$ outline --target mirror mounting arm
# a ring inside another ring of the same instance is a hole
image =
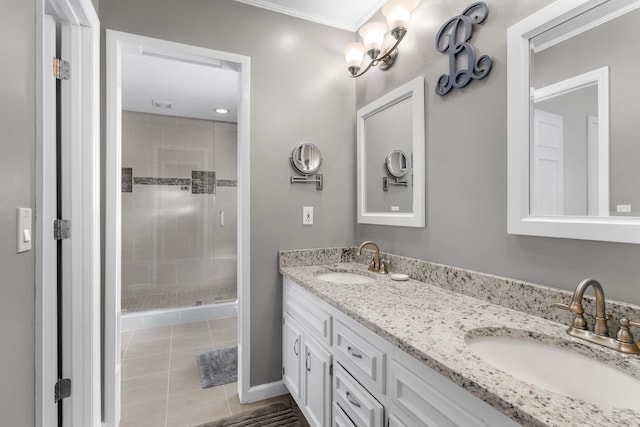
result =
[[[316,190],[323,190],[323,174],[319,173],[317,174],[316,175],[316,179],[312,179],[311,180],[310,175],[298,176],[291,176],[291,183],[316,183]]]

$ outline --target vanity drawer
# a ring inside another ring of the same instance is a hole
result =
[[[338,363],[334,363],[334,387],[333,400],[345,413],[356,427],[383,427],[383,406]]]
[[[370,332],[358,324],[358,332],[336,318],[335,323],[334,339],[335,349],[335,357],[350,373],[356,380],[370,388],[378,391],[383,394],[385,393],[386,365],[386,354],[379,348],[384,348],[384,343],[376,343],[377,336],[371,336]]]
[[[294,282],[286,280],[285,299],[285,310],[304,327],[305,330],[315,337],[318,341],[327,346],[331,346],[332,342],[332,317],[330,313],[322,308],[319,304],[315,303],[313,299],[318,297],[310,296]]]
[[[339,406],[335,402],[333,405],[333,422],[332,427],[357,427],[353,423]]]

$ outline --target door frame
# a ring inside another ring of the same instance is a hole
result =
[[[120,355],[119,325],[120,321],[121,239],[121,65],[122,51],[133,45],[144,45],[168,57],[200,63],[223,60],[232,65],[239,72],[238,139],[238,228],[237,232],[238,252],[237,272],[238,288],[238,390],[240,401],[245,403],[265,398],[265,392],[260,386],[251,388],[250,382],[250,188],[250,58],[246,56],[106,29],[106,176],[105,237],[105,336],[104,351],[105,411],[104,424],[109,427],[117,427],[120,417],[119,363]]]
[[[55,206],[56,191],[55,186],[55,149],[47,138],[55,128],[55,109],[51,108],[52,95],[51,86],[45,82],[52,70],[52,57],[45,58],[45,13],[52,15],[56,22],[65,24],[63,37],[71,67],[71,78],[65,91],[68,96],[61,101],[62,117],[70,131],[65,137],[66,150],[61,162],[70,178],[63,182],[64,201],[67,207],[66,214],[72,222],[72,236],[66,243],[69,255],[64,261],[68,276],[68,290],[65,301],[69,307],[64,314],[66,320],[62,332],[65,339],[65,355],[63,362],[63,376],[72,379],[72,396],[65,400],[63,426],[99,426],[101,418],[100,367],[100,180],[99,71],[100,23],[91,0],[36,0],[36,235],[35,364],[36,377],[35,398],[35,426],[40,427],[58,426],[57,407],[53,398],[55,381],[57,377],[56,284],[55,275],[56,243],[53,237],[53,222],[56,217]]]

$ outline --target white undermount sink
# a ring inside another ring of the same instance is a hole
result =
[[[324,272],[316,274],[317,279],[333,283],[340,284],[357,284],[370,283],[375,281],[375,279],[371,277],[361,274],[349,272],[336,272],[333,271],[329,272]]]
[[[553,392],[606,407],[640,410],[640,380],[633,377],[605,363],[567,349],[536,341],[506,336],[467,336],[466,341],[469,348],[482,359],[497,368],[517,378]]]

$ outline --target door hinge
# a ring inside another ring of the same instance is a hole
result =
[[[58,379],[55,385],[55,403],[57,403],[63,399],[67,398],[71,396],[71,379]]]
[[[282,370],[282,374],[284,377],[285,373],[285,367],[283,367]]]
[[[331,364],[329,368],[329,375],[332,376],[333,376],[333,364]]]
[[[53,58],[53,74],[56,79],[61,80],[68,80],[70,75],[70,65],[68,61],[62,60],[58,58]]]
[[[69,220],[59,219],[54,220],[54,240],[60,240],[67,239],[71,237],[71,225]]]

